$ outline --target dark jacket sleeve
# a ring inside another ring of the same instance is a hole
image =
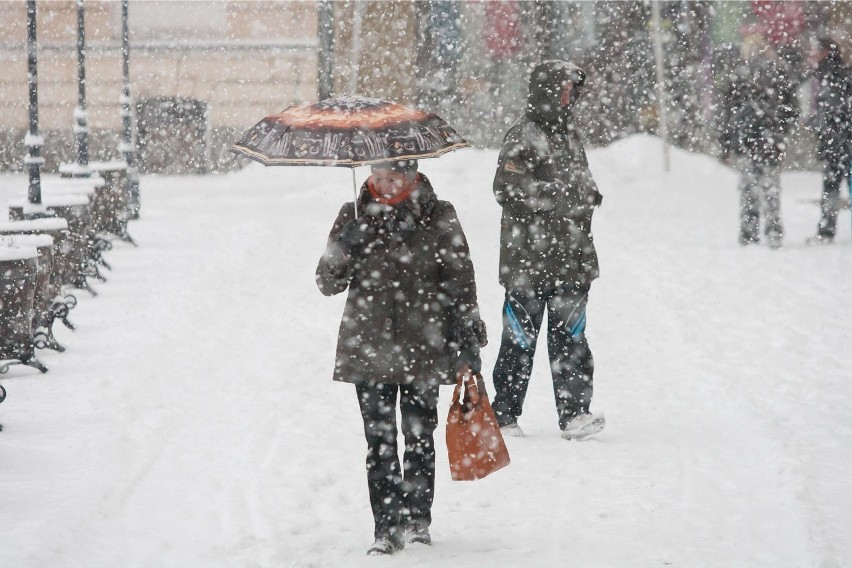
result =
[[[493,192],[498,203],[503,207],[522,208],[531,212],[548,211],[558,208],[562,212],[569,211],[571,215],[582,213],[577,208],[583,206],[580,191],[576,184],[561,178],[550,163],[549,144],[545,135],[529,127],[515,127],[506,136],[498,158],[498,164],[493,185]],[[554,193],[554,182],[564,182],[561,192]]]
[[[465,235],[463,231],[454,208],[449,202],[443,202],[441,212],[437,219],[441,233],[438,249],[440,272],[439,292],[443,297],[443,302],[450,307],[452,316],[450,326],[450,340],[456,349],[467,346],[486,346],[487,336],[484,323],[481,319],[478,306],[474,269]]]
[[[498,165],[493,185],[493,189],[497,202],[502,206],[521,206],[533,211],[549,208],[550,196],[546,190],[546,184],[557,181],[552,171],[549,176],[542,175],[549,152],[549,145],[544,134],[533,132],[522,126],[516,126],[509,132],[504,140],[498,159]]]
[[[319,290],[326,296],[334,295],[345,291],[348,287],[352,272],[352,259],[344,254],[338,242],[342,227],[350,220],[354,218],[353,204],[349,203],[342,207],[333,225],[328,238],[326,249],[319,261],[315,277]]]
[[[720,109],[719,134],[719,141],[723,154],[740,153],[740,135],[737,122],[745,96],[743,83],[738,80],[733,80],[724,91],[724,95],[721,99]]]
[[[791,82],[788,82],[784,103],[785,120],[788,132],[792,131],[799,120],[801,112],[800,106],[796,90],[796,85]]]
[[[535,178],[535,173],[539,165],[540,158],[530,146],[515,133],[510,133],[504,142],[498,158],[498,165],[494,180],[493,189],[497,202],[502,206],[520,204],[534,210],[538,208],[538,202],[544,181]]]
[[[780,66],[776,75],[779,102],[778,111],[778,116],[782,132],[786,134],[793,130],[800,115],[800,109],[795,85],[790,77]]]

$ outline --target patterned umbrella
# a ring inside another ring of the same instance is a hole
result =
[[[266,117],[249,130],[231,149],[265,165],[308,165],[353,167],[396,160],[430,158],[469,145],[456,131],[437,115],[409,108],[388,101],[358,97],[344,97],[311,104],[292,106],[277,114]]]
[[[413,109],[388,101],[359,97],[341,97],[316,103],[292,106],[277,114],[266,117],[249,130],[240,141],[231,147],[231,151],[246,156],[267,166],[285,165],[336,166],[353,168],[353,187],[356,191],[354,167],[397,160],[432,158],[456,149],[469,146],[468,142],[441,118],[434,114]]]

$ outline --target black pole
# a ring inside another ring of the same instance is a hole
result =
[[[539,61],[555,58],[554,47],[554,38],[556,23],[556,7],[553,2],[538,0],[535,2],[536,24],[536,39],[538,46]]]
[[[40,171],[45,159],[40,155],[43,144],[43,139],[39,133],[38,126],[37,47],[36,24],[36,0],[27,0],[27,42],[28,64],[29,116],[29,130],[24,142],[27,147],[27,155],[24,160],[28,170],[29,179],[28,192],[28,200],[30,204],[42,205]]]
[[[323,100],[329,98],[334,90],[333,81],[333,66],[334,58],[333,51],[334,39],[333,8],[331,0],[318,0],[317,4],[318,18],[318,37],[319,41],[318,62],[318,99]]]
[[[123,124],[123,131],[121,140],[119,144],[119,153],[123,155],[126,166],[128,192],[130,203],[130,218],[135,219],[139,217],[139,210],[140,202],[138,173],[134,164],[134,152],[132,132],[132,118],[129,61],[129,25],[128,21],[129,11],[128,0],[122,0],[121,5],[122,35],[122,57],[123,91],[121,99],[121,113]]]
[[[74,112],[75,123],[74,128],[77,150],[77,168],[73,175],[84,176],[88,175],[89,152],[88,145],[88,126],[86,106],[85,75],[85,0],[77,0],[77,59],[78,81],[78,104]]]

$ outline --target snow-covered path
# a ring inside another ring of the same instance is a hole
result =
[[[388,560],[362,556],[373,534],[363,469],[364,441],[353,388],[329,380],[343,297],[325,298],[316,289],[312,275],[334,215],[351,193],[348,170],[252,167],[223,177],[143,178],[143,219],[130,226],[140,248],[117,245],[108,258],[114,269],[94,300],[83,296],[72,317],[79,331],[58,333],[68,352],[43,354],[47,376],[14,367],[1,381],[10,393],[0,410],[0,544],[4,567],[301,566],[683,566],[843,567],[852,564],[852,414],[852,348],[852,267],[848,212],[841,215],[839,240],[833,247],[807,248],[801,243],[815,229],[819,180],[815,173],[785,174],[783,210],[788,236],[783,251],[737,246],[735,176],[706,157],[675,151],[671,174],[661,173],[658,143],[639,136],[590,153],[593,171],[606,199],[594,222],[603,275],[592,289],[588,334],[597,364],[594,410],[605,411],[610,425],[597,439],[571,444],[559,438],[545,353],[539,353],[522,424],[529,437],[508,441],[514,464],[491,477],[474,483],[450,482],[441,428],[432,547],[413,547]],[[496,153],[468,149],[421,164],[439,195],[455,203],[470,242],[491,342],[482,356],[489,373],[498,349],[502,292],[496,281],[500,211],[489,193]],[[0,205],[14,186],[23,187],[23,176],[1,176]],[[450,390],[443,391],[441,413],[445,415]]]

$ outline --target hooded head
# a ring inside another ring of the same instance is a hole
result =
[[[549,132],[562,132],[570,122],[572,109],[581,95],[585,79],[585,74],[582,69],[572,63],[560,60],[547,60],[537,65],[530,74],[528,100],[526,113],[528,117]]]

